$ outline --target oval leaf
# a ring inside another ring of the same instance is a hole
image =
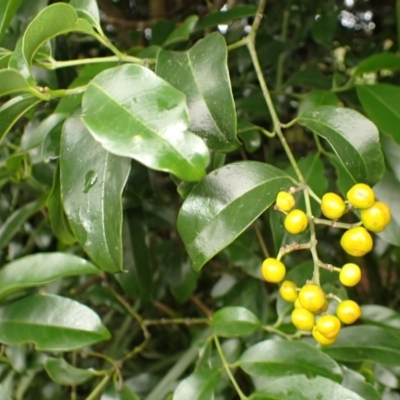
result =
[[[98,7],[96,0],[70,0],[69,4],[76,9],[78,16],[87,20],[92,26],[101,31],[100,20],[100,15]]]
[[[375,326],[366,326],[355,326],[343,328],[336,342],[330,346],[322,348],[324,352],[333,358],[344,361],[370,361],[389,366],[400,366],[400,337],[395,335],[383,328]]]
[[[214,400],[214,391],[216,387],[220,380],[221,372],[217,369],[202,369],[195,372],[181,382],[178,386],[174,393],[172,400]]]
[[[86,306],[70,299],[52,295],[34,295],[29,296],[0,308],[0,342],[9,345],[18,345],[33,342],[37,350],[54,351],[70,351],[102,341],[109,339],[111,335],[107,329],[101,324],[101,320],[95,312]]]
[[[219,336],[232,337],[244,335],[252,332],[260,328],[261,324],[258,318],[249,310],[243,307],[224,307],[213,314],[211,321],[211,327],[214,334]]]
[[[345,388],[339,384],[323,377],[319,376],[313,379],[309,379],[303,375],[284,377],[268,381],[268,386],[254,393],[250,396],[250,400],[309,400],[313,399],[324,400],[365,400],[357,394]]]
[[[164,46],[172,45],[173,44],[188,40],[198,20],[198,15],[192,15],[187,17],[183,23],[172,31],[164,43]]]
[[[301,115],[310,110],[317,107],[326,105],[337,106],[339,105],[339,98],[333,93],[329,91],[321,90],[312,90],[304,96],[299,106],[298,114]]]
[[[216,254],[231,243],[263,212],[274,202],[279,191],[288,189],[292,183],[292,179],[282,171],[270,165],[258,162],[247,161],[229,164],[212,172],[193,189],[183,204],[179,213],[177,223],[178,229],[192,262],[193,267],[198,270]]]
[[[387,330],[389,330],[395,334],[399,334],[400,330],[400,314],[392,309],[383,306],[377,305],[366,305],[362,307],[362,320],[368,323],[379,326]]]
[[[61,385],[66,385],[70,386],[82,384],[90,379],[99,375],[99,373],[91,368],[89,369],[83,369],[77,368],[69,364],[62,358],[47,358],[44,364],[44,367],[50,378],[55,382]]]
[[[299,123],[327,140],[335,152],[341,160],[345,168],[356,181],[367,183],[371,185],[377,182],[382,176],[385,169],[383,157],[379,141],[379,132],[373,123],[354,110],[329,106],[323,106],[308,111],[301,115],[298,120]]]
[[[324,376],[334,381],[341,382],[342,378],[342,373],[340,368],[336,362],[316,348],[304,342],[296,341],[272,340],[267,340],[258,343],[245,351],[239,359],[238,364],[244,371],[250,375],[256,375],[272,377],[277,377],[288,374],[305,374],[309,377],[318,376]]]
[[[227,66],[227,48],[225,40],[219,33],[213,33],[200,40],[189,50],[185,52],[177,52],[161,51],[158,56],[156,73],[186,95],[190,114],[190,125],[189,129],[203,138],[209,147],[216,151],[231,151],[240,145],[236,138],[236,118],[235,107],[231,90],[229,74]]]
[[[0,71],[0,96],[4,96],[10,94],[20,92],[28,92],[32,90],[30,86],[23,76],[17,71],[10,69],[5,69]]]
[[[400,56],[393,53],[386,52],[384,53],[375,54],[362,60],[353,71],[354,76],[360,75],[365,73],[369,73],[376,72],[382,70],[391,70],[393,71],[400,70]]]
[[[119,382],[115,381],[114,380],[107,388],[103,393],[100,399],[101,400],[139,400],[139,398],[127,385],[123,385],[121,389],[120,386]]]
[[[22,1],[23,0],[4,0],[0,2],[0,42],[1,42],[3,38],[8,26],[19,7]]]
[[[83,121],[93,136],[104,148],[112,153],[133,158],[150,168],[173,173],[183,180],[194,181],[201,179],[204,175],[209,158],[208,150],[203,141],[192,133],[186,131],[188,124],[188,116],[184,95],[146,68],[136,65],[126,65],[109,69],[96,76],[89,85],[83,97]]]
[[[62,133],[60,162],[61,170],[61,194],[65,210],[76,238],[80,244],[101,269],[113,273],[122,270],[122,192],[129,174],[130,166],[130,160],[116,156],[103,149],[93,138],[79,118],[74,116],[67,119],[64,125]]]
[[[360,395],[365,400],[381,400],[381,397],[377,390],[371,384],[366,381],[364,376],[346,367],[342,366],[344,374],[344,378],[342,384],[346,388]]]
[[[96,274],[101,272],[99,269],[89,262],[81,258],[71,254],[63,253],[38,253],[33,255],[27,256],[14,261],[6,265],[0,269],[0,299],[25,288],[40,286],[65,277],[87,274]]]
[[[379,84],[375,85],[357,85],[357,95],[363,107],[370,118],[376,124],[380,131],[389,135],[398,143],[400,144],[400,134],[398,130],[398,127],[400,123],[400,111],[396,105],[400,103],[400,90],[397,86],[386,84]]]

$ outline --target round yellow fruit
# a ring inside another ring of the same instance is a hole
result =
[[[281,285],[279,289],[279,292],[281,296],[285,301],[290,302],[295,302],[298,296],[296,284],[295,283],[291,281],[285,280]]]
[[[340,322],[339,318],[333,315],[323,315],[323,316],[319,318],[316,324],[316,327],[319,333],[320,333],[327,338],[330,339],[334,338],[339,334],[341,326],[341,322]]]
[[[339,218],[345,213],[346,207],[344,200],[339,196],[334,193],[330,192],[325,194],[322,198],[321,205],[321,209],[324,216],[330,219],[334,220]]]
[[[298,296],[294,303],[294,307],[297,308],[303,308],[299,301]]]
[[[340,243],[343,249],[349,254],[358,257],[360,257],[372,250],[373,245],[373,241],[371,236],[368,232],[364,227],[356,227],[350,229],[344,233],[341,239]]]
[[[370,208],[362,210],[360,211],[361,220],[365,228],[373,232],[380,232],[386,228],[389,223],[391,219],[391,215],[389,207],[383,202],[376,201]]]
[[[286,274],[286,268],[284,264],[280,261],[274,258],[268,258],[264,260],[261,270],[262,275],[266,281],[273,283],[277,283],[281,282],[284,278]]]
[[[294,324],[297,329],[305,331],[310,331],[312,330],[315,323],[315,316],[309,311],[303,308],[295,308],[292,313],[291,316],[292,323]]]
[[[358,265],[357,265],[353,263],[347,263],[342,267],[340,272],[339,275],[339,279],[341,283],[345,286],[351,287],[356,285],[357,284],[358,284],[361,279],[361,270]]]
[[[282,191],[278,193],[276,201],[276,205],[279,209],[287,212],[291,210],[294,206],[295,204],[295,200],[294,196],[290,193],[288,192]]]
[[[347,193],[347,198],[350,204],[356,208],[361,209],[366,209],[370,207],[374,204],[375,200],[375,196],[373,191],[371,187],[363,183],[359,183],[354,185]]]
[[[352,324],[358,319],[361,317],[361,309],[359,305],[355,302],[351,300],[345,300],[340,303],[337,308],[336,313],[338,317],[343,323],[348,324]]]
[[[297,209],[293,209],[295,210],[290,211],[285,218],[284,223],[285,228],[289,233],[293,234],[297,234],[302,232],[305,231],[308,226],[308,218],[306,214],[301,210]]]
[[[325,303],[325,295],[321,288],[314,284],[307,284],[302,287],[299,293],[298,298],[300,303],[302,307],[309,311],[313,312],[317,311],[323,307]]]
[[[328,338],[324,336],[317,330],[317,326],[314,326],[313,331],[312,329],[312,334],[315,340],[319,343],[323,345],[328,345],[333,344],[336,340],[337,336],[332,338]]]

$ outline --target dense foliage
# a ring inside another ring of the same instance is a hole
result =
[[[70,399],[133,400],[244,399],[400,400],[400,300],[399,262],[400,232],[400,55],[400,2],[344,0],[227,1],[150,1],[72,0],[68,2],[20,0],[0,1],[0,250],[0,398],[5,400]]]

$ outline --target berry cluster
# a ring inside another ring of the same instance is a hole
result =
[[[315,340],[322,345],[332,344],[336,339],[340,331],[342,324],[353,324],[361,315],[361,310],[358,304],[351,300],[342,300],[331,294],[325,294],[319,283],[319,274],[314,274],[313,278],[299,289],[294,282],[287,280],[283,281],[286,274],[286,268],[281,259],[284,254],[299,249],[311,249],[314,245],[313,254],[315,269],[322,268],[339,272],[339,279],[342,284],[349,287],[354,286],[361,280],[361,271],[358,265],[352,263],[348,263],[339,268],[321,262],[317,259],[315,246],[316,242],[315,238],[308,243],[300,244],[294,243],[281,249],[276,259],[271,257],[264,260],[261,271],[265,280],[272,283],[281,283],[279,290],[280,295],[284,300],[294,303],[294,309],[291,315],[292,322],[300,331],[311,331]],[[328,220],[319,219],[307,216],[305,212],[299,209],[293,209],[295,205],[295,199],[292,192],[280,192],[277,197],[275,209],[286,214],[284,222],[285,229],[292,234],[297,234],[306,230],[309,224],[322,224],[341,227],[347,229],[340,241],[342,248],[349,254],[353,256],[362,256],[373,249],[373,240],[368,230],[372,232],[380,232],[390,223],[390,208],[384,203],[375,200],[374,191],[367,184],[356,184],[347,193],[346,201],[334,193],[326,193],[321,200],[321,211]],[[351,225],[337,222],[345,213],[352,210],[360,210],[361,223]],[[328,307],[328,298],[333,298],[339,302],[335,315],[326,314]]]

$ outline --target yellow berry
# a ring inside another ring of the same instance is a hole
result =
[[[341,283],[345,286],[351,287],[356,285],[361,279],[361,271],[358,265],[357,265],[353,263],[347,263],[342,267],[340,272],[339,275],[339,279]]]
[[[335,338],[339,333],[341,327],[341,323],[338,317],[337,317],[333,315],[322,315],[324,316],[320,317],[316,324],[316,328],[320,334],[321,333],[324,336],[329,339]]]
[[[281,296],[285,301],[290,302],[295,302],[298,296],[296,284],[294,282],[286,280],[281,285],[279,289],[279,292]]]
[[[327,310],[329,306],[327,299],[325,297],[325,301],[322,307],[316,311],[315,312],[315,313],[320,314],[327,311]]]
[[[298,297],[297,297],[294,303],[294,307],[297,308],[303,308],[299,301]]]
[[[305,331],[311,331],[313,328],[315,322],[315,318],[313,314],[309,311],[303,308],[295,308],[292,313],[291,316],[292,323],[294,324],[297,329]]]
[[[281,282],[284,278],[286,274],[286,269],[284,264],[280,261],[274,258],[268,258],[264,260],[261,270],[262,275],[266,281],[273,283],[277,283]]]
[[[391,219],[391,215],[389,207],[385,203],[377,201],[371,207],[367,209],[361,210],[360,214],[361,216],[361,220],[365,228],[373,232],[381,232],[389,223]]]
[[[324,336],[317,330],[317,326],[315,325],[312,331],[312,334],[315,340],[319,343],[323,345],[328,345],[333,344],[336,340],[337,336],[332,338],[328,338]]]
[[[290,193],[288,192],[282,191],[278,193],[276,201],[276,204],[279,209],[287,212],[291,210],[293,208],[295,204],[295,200],[294,196]]]
[[[297,234],[302,232],[307,228],[308,224],[308,218],[306,214],[301,210],[297,209],[290,211],[288,215],[285,217],[284,224],[285,228],[289,233],[293,234]]]
[[[321,288],[314,284],[307,284],[303,286],[298,295],[299,301],[302,307],[309,311],[314,312],[320,309],[324,306],[325,300],[325,295]]]
[[[338,317],[343,323],[348,324],[353,324],[361,315],[361,309],[357,303],[351,300],[345,300],[340,303],[337,308],[336,313]]]
[[[360,183],[354,185],[347,193],[347,198],[351,205],[357,208],[362,209],[366,209],[370,207],[374,204],[375,200],[375,196],[373,191],[371,187],[365,184]]]
[[[358,257],[360,257],[372,250],[373,245],[373,241],[371,236],[368,232],[364,227],[356,227],[350,229],[344,233],[341,239],[340,243],[343,249],[349,254]]]
[[[340,218],[344,214],[346,207],[344,200],[339,196],[334,193],[330,192],[325,194],[322,198],[321,205],[321,209],[324,216],[330,219],[334,220]]]

